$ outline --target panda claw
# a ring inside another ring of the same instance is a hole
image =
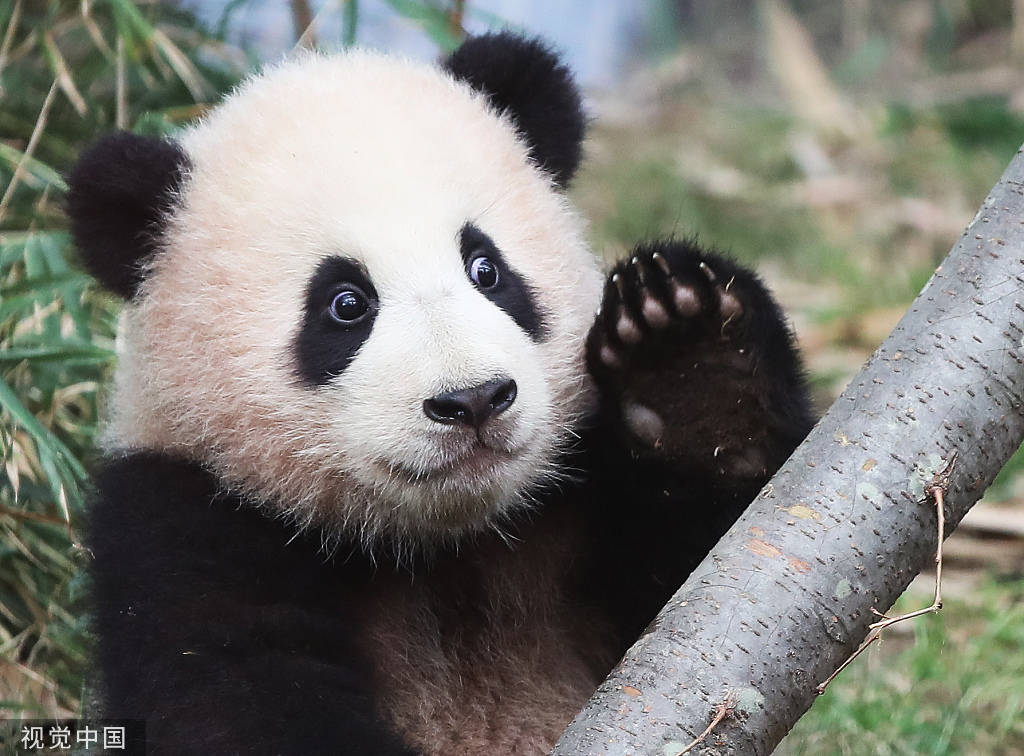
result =
[[[640,287],[639,315],[648,327],[656,330],[666,328],[671,321],[671,317],[665,305],[652,291],[649,285],[652,277],[649,267],[649,261],[641,259],[638,255],[631,258],[631,263],[635,270]]]
[[[659,251],[652,254],[652,259],[666,277],[671,279],[673,275],[667,260]]]
[[[632,257],[630,262],[635,270],[637,278],[642,288],[646,288],[649,280],[649,272],[646,263],[637,256]]]
[[[713,284],[717,283],[717,277],[712,270],[705,262],[701,261],[697,267],[704,273],[710,283]]]

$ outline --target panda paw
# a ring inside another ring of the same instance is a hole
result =
[[[683,341],[695,341],[713,337],[716,327],[721,340],[727,340],[730,325],[738,325],[744,314],[744,306],[735,289],[735,274],[723,281],[708,262],[695,255],[673,255],[666,249],[640,247],[629,260],[618,263],[607,279],[601,307],[591,337],[591,347],[605,370],[616,372],[624,369],[631,360],[658,357],[652,351],[661,351],[672,344],[665,336],[682,337]],[[670,256],[676,258],[674,266],[669,260]],[[679,337],[670,340],[679,343]]]
[[[606,408],[612,409],[640,453],[657,455],[719,475],[762,478],[780,455],[783,460],[792,448],[781,449],[776,426],[792,409],[806,403],[799,363],[781,312],[754,274],[730,261],[687,242],[668,241],[637,246],[631,258],[616,265],[607,279],[601,307],[587,341],[588,367],[602,390]]]

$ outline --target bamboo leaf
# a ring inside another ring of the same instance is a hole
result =
[[[15,297],[27,294],[33,294],[37,292],[51,294],[61,287],[72,285],[83,287],[92,283],[93,279],[87,274],[69,270],[69,271],[55,275],[39,275],[25,279],[19,282],[0,289],[0,302],[6,303]],[[1,309],[4,304],[0,304]]]
[[[59,86],[80,116],[84,117],[88,110],[84,99],[78,90],[71,75],[65,59],[48,29],[43,35],[44,47],[52,69],[57,79]]]
[[[22,170],[35,180],[63,192],[67,192],[67,186],[60,173],[36,158],[29,156],[7,143],[0,140],[0,160],[8,164],[12,171],[22,162]]]
[[[352,46],[356,43],[359,14],[359,0],[343,0],[342,29],[342,44],[346,49]]]
[[[452,32],[448,12],[438,7],[414,0],[386,0],[387,4],[400,15],[420,25],[423,29],[442,50],[449,52],[455,49],[460,43],[460,37]]]
[[[69,483],[76,476],[83,480],[87,479],[87,472],[60,438],[42,424],[22,403],[6,381],[0,380],[0,408],[6,411],[15,423],[25,430],[36,444],[39,452],[40,461],[43,465],[43,459],[48,456],[52,459],[58,457],[70,472]],[[54,464],[53,471],[61,477]]]
[[[33,362],[52,361],[68,361],[105,363],[114,359],[116,353],[107,349],[89,344],[66,344],[53,346],[14,347],[4,349],[0,354],[0,363],[15,363],[25,360]]]

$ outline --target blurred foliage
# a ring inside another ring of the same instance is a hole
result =
[[[462,37],[461,26],[458,22],[453,22],[452,9],[452,3],[442,0],[430,0],[426,2],[418,2],[414,0],[385,0],[398,14],[418,23],[442,51],[450,51],[455,49]]]
[[[88,638],[81,601],[81,569],[85,556],[78,539],[87,476],[84,464],[93,448],[97,417],[97,391],[113,367],[116,302],[94,290],[88,277],[73,267],[61,204],[65,187],[61,176],[83,144],[118,125],[160,134],[198,113],[241,75],[235,59],[220,43],[197,30],[193,17],[177,10],[125,0],[91,3],[6,0],[0,4],[0,28],[4,29],[0,60],[0,183],[4,188],[0,205],[0,431],[5,474],[0,481],[0,648],[7,663],[0,678],[0,706],[9,713],[72,713],[78,711]]]
[[[613,118],[596,118],[589,151],[574,196],[590,220],[596,248],[607,258],[619,257],[640,237],[667,234],[694,236],[762,269],[792,315],[808,357],[820,409],[824,409],[895,323],[895,318],[923,286],[1024,139],[1023,80],[1004,67],[1012,30],[992,28],[990,18],[1008,19],[1007,7],[943,3],[940,10],[929,0],[890,5],[862,0],[842,8],[837,4],[790,3],[804,12],[796,17],[778,0],[727,0],[713,4],[677,0],[672,4],[690,29],[653,69],[638,72],[624,89],[628,104],[610,102]],[[963,36],[965,28],[996,37],[965,67],[935,69],[928,52],[934,25],[955,24],[947,55],[954,63],[974,41]],[[795,102],[830,102],[828,109],[797,107]],[[760,31],[760,48],[741,32],[748,28]],[[839,75],[830,77],[826,62],[833,59]],[[849,8],[860,8],[864,17],[858,21]],[[725,37],[738,33],[744,44]]]
[[[679,2],[691,26],[679,45],[654,68],[637,73],[625,89],[628,104],[599,99],[589,152],[574,195],[591,223],[596,248],[609,260],[623,255],[639,238],[667,233],[692,236],[757,265],[793,319],[809,369],[817,407],[823,412],[882,340],[943,259],[1024,139],[1024,75],[1007,65],[1012,33],[1010,3],[860,2],[841,3],[789,2],[805,12],[775,22],[812,30],[817,51],[782,49],[801,33],[761,34],[761,47],[752,45],[745,28],[760,29],[771,2]],[[1021,631],[1024,584],[1017,578],[975,589],[977,565],[962,566],[949,557],[944,612],[908,623],[855,663],[818,699],[779,750],[779,754],[1024,754],[1024,636]],[[1024,451],[1017,451],[986,496],[1021,511]],[[834,113],[801,112],[790,100],[833,100]],[[851,8],[866,10],[861,37],[849,31]],[[901,599],[897,611],[928,605],[930,598]],[[828,68],[831,76],[805,76],[805,67]],[[1024,565],[1018,537],[1016,565]]]

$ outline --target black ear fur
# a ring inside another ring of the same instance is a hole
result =
[[[530,155],[564,189],[570,182],[580,162],[585,123],[580,94],[570,71],[542,41],[523,37],[509,32],[499,32],[469,38],[443,62],[443,68],[488,96],[495,109],[510,116],[530,146]]]
[[[85,268],[106,287],[125,298],[134,296],[142,280],[142,263],[157,251],[164,218],[189,166],[187,156],[176,143],[166,140],[139,136],[126,132],[118,132],[102,138],[83,153],[68,177],[69,190],[67,204],[72,234]]]

